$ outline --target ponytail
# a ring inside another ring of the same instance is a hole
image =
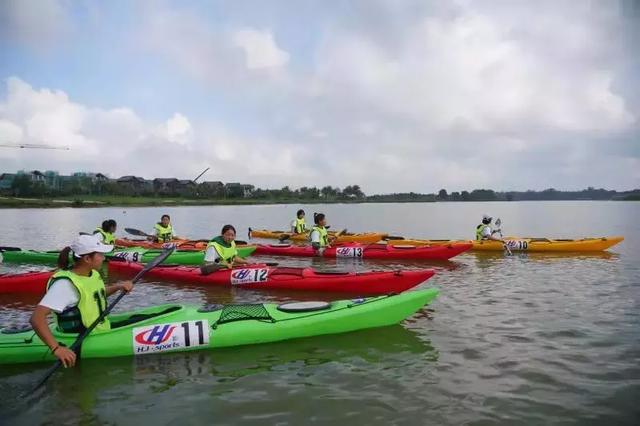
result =
[[[325,218],[325,214],[321,213],[315,213],[315,211],[313,215],[314,223],[317,225],[319,225],[319,222],[323,220]]]
[[[71,248],[68,246],[66,247],[60,251],[57,262],[57,265],[59,269],[65,270],[69,269],[71,265],[70,264],[69,259],[71,252],[72,254]]]

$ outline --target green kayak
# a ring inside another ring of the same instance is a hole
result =
[[[333,334],[396,324],[414,313],[437,296],[438,289],[426,289],[398,294],[362,299],[337,301],[329,303],[319,302],[306,302],[281,305],[271,304],[215,305],[201,308],[181,305],[163,305],[109,316],[113,328],[109,331],[90,334],[83,343],[81,350],[81,358],[99,358],[153,354],[161,352],[178,352],[228,347],[271,342],[328,334]],[[3,329],[0,333],[0,360],[1,364],[54,361],[53,355],[32,330]],[[52,324],[52,331],[57,341],[69,347],[78,335],[58,332]]]
[[[4,262],[36,264],[48,264],[55,265],[58,259],[59,251],[11,250],[13,251],[2,251],[1,258]],[[112,257],[117,257],[132,261],[145,263],[150,261],[162,252],[158,249],[149,249],[137,247],[118,249],[111,253],[107,254],[107,258]],[[194,265],[201,264],[204,260],[204,251],[183,251],[177,250],[169,256],[165,262],[169,263],[187,265]],[[240,257],[246,257],[252,254],[256,250],[255,246],[239,246],[238,251]]]

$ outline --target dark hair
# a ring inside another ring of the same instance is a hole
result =
[[[299,209],[296,214],[296,216],[300,216],[301,214],[305,214],[305,211],[303,209]]]
[[[325,214],[321,213],[315,213],[314,211],[313,219],[314,217],[314,222],[317,226],[321,220],[322,221],[325,218]]]
[[[224,225],[221,231],[221,236],[229,230],[233,230],[234,233],[237,233],[235,228],[232,225],[229,224],[225,225]]]
[[[70,269],[73,265],[69,259],[72,254],[74,261],[81,258],[83,256],[78,256],[72,252],[71,247],[67,246],[60,251],[57,261],[57,265],[59,269],[66,270]],[[89,256],[93,256],[94,253],[90,253]]]
[[[103,231],[107,232],[111,232],[111,229],[117,226],[116,220],[110,219],[108,220],[103,221],[101,227]]]
[[[487,219],[483,219],[482,222],[483,224],[487,225],[491,223],[491,219],[489,218],[485,218]]]
[[[161,220],[165,218],[165,217],[170,220],[170,216],[168,214],[164,214],[161,216]]]

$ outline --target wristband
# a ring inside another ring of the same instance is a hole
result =
[[[59,349],[60,345],[58,344],[55,348],[50,351],[52,352],[50,353],[55,354],[56,350]]]

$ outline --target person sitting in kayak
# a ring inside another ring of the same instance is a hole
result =
[[[117,225],[116,220],[110,219],[102,222],[101,227],[96,228],[93,234],[104,244],[111,245],[115,244],[115,233],[117,229]]]
[[[180,239],[176,234],[175,236],[175,231],[171,224],[170,216],[166,214],[161,216],[161,221],[155,224],[153,232],[149,233],[155,235],[154,237],[150,237],[149,239],[155,242],[165,243],[173,240],[174,239]]]
[[[297,211],[296,217],[291,224],[291,233],[296,234],[303,234],[307,232],[307,229],[305,221],[305,214],[304,210],[301,209]]]
[[[98,271],[105,258],[104,254],[113,250],[113,246],[102,244],[95,235],[80,235],[69,247],[65,247],[60,253],[58,260],[59,269],[50,279],[47,285],[47,292],[35,309],[31,317],[30,322],[35,332],[45,344],[49,347],[52,354],[61,361],[65,368],[74,366],[77,354],[57,342],[48,325],[48,315],[54,311],[58,330],[69,333],[80,333],[90,326],[101,314],[107,307],[107,296],[117,291],[131,292],[134,284],[130,281],[122,281],[106,287]],[[106,317],[103,322],[99,323],[92,332],[98,333],[110,330],[110,321]],[[69,254],[73,252],[73,266],[69,267]]]
[[[314,221],[315,225],[312,229],[309,238],[313,248],[315,249],[318,255],[321,255],[326,248],[330,248],[332,243],[336,238],[328,235],[325,215],[322,213],[314,213]]]
[[[497,241],[504,242],[503,240],[496,236],[494,234],[490,225],[492,221],[492,217],[486,214],[483,215],[482,223],[476,227],[476,241],[485,240],[493,240]]]
[[[205,254],[204,263],[201,268],[201,272],[206,275],[207,274],[226,267],[230,269],[237,264],[248,264],[249,262],[239,257],[235,242],[236,230],[232,225],[228,224],[223,226],[220,235],[211,240],[207,246]]]

